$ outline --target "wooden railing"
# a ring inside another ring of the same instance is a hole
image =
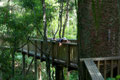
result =
[[[61,47],[60,45],[59,47],[59,43],[54,41],[48,41],[47,45],[49,49],[50,53],[50,57],[53,59],[57,59],[65,61],[65,63],[71,64],[70,63],[70,62],[75,63],[77,63],[77,43],[62,43]],[[23,49],[28,51],[28,54],[31,50],[32,51],[34,52],[37,47],[37,49],[37,53],[40,54],[41,57],[45,56],[45,51],[46,53],[44,42],[42,40],[36,39],[30,39],[30,42],[26,45],[23,47]],[[37,46],[36,48],[35,45]]]
[[[83,66],[83,70],[82,73],[83,71],[82,80],[104,80],[103,76],[102,75],[99,71],[96,65],[92,59],[84,59],[83,62],[84,62]]]
[[[70,65],[76,64],[73,66],[77,68],[77,43],[63,43],[62,46],[59,46],[59,43],[52,41],[48,41],[48,43],[47,43],[50,50],[50,56],[49,56],[51,60],[56,61],[58,60],[64,63],[65,67],[66,65],[68,66],[72,66]],[[101,57],[103,58],[86,58],[88,59],[92,59],[96,65],[101,74],[103,75],[104,79],[106,79],[108,77],[115,77],[115,76],[120,74],[120,57],[103,57],[105,58]],[[44,42],[38,39],[30,39],[29,43],[26,44],[28,45],[25,45],[21,51],[23,50],[26,51],[26,52],[28,55],[35,56],[35,53],[38,53],[36,55],[38,56],[36,57],[42,58],[40,57],[45,57],[45,53]],[[80,59],[81,61],[85,60],[85,57],[84,59]],[[86,67],[87,69],[87,66]]]
[[[116,57],[109,57],[95,58],[87,58],[87,60],[88,60],[92,59],[95,63],[98,69],[103,76],[105,80],[109,77],[111,77],[112,78],[118,76],[116,75],[120,75],[120,56]],[[82,59],[80,60],[83,61],[86,59],[86,58]]]

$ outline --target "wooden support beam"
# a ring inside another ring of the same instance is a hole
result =
[[[33,62],[34,61],[34,57],[31,61],[31,62],[26,72],[26,76],[27,75]]]
[[[35,53],[34,58],[34,62],[35,74],[35,80],[38,80],[38,74],[37,70],[38,72],[37,65],[37,41],[35,41]]]
[[[117,65],[118,63],[117,68],[117,75],[120,75],[120,60],[118,60]]]
[[[29,55],[29,51],[30,47],[28,42],[27,47],[27,52]]]
[[[39,72],[39,80],[42,80],[41,69],[41,64],[40,62],[38,70]]]
[[[62,66],[56,66],[56,80],[64,80],[63,66],[62,68]]]
[[[113,76],[113,60],[111,60],[111,74],[110,75],[112,79]]]
[[[97,65],[99,71],[100,69],[100,61],[97,61]]]
[[[107,68],[107,61],[105,59],[104,64],[104,79],[106,80],[107,77],[106,76],[107,70],[106,72]]]
[[[67,80],[70,80],[70,71],[68,69],[67,76]]]
[[[25,55],[26,54],[22,53],[22,70],[23,68],[22,73],[23,77],[25,77]]]
[[[43,42],[41,40],[41,45],[40,46],[41,52],[40,50],[41,56],[40,54],[41,58],[41,61],[43,61],[42,56],[43,58],[43,51],[42,53],[43,49]]]
[[[54,44],[56,44],[52,42],[52,64],[54,61]],[[53,63],[53,65],[54,65],[54,64]]]
[[[12,56],[12,78],[14,79],[15,67],[15,50],[12,50],[11,48]]]
[[[68,52],[67,50],[67,62],[68,72],[70,69],[69,70],[70,64],[70,47],[71,46],[67,45],[68,50],[67,48]]]

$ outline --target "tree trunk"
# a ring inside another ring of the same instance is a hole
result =
[[[78,40],[77,45],[78,49],[77,47],[78,51],[78,74],[79,80],[85,80],[81,77],[83,76],[82,69],[82,63],[80,63],[80,57],[81,59],[84,55],[84,54],[83,51],[84,53],[83,48],[83,44],[82,46],[83,42],[82,40],[83,38],[83,30],[84,24],[82,23],[84,18],[85,18],[85,14],[84,11],[86,11],[84,7],[85,7],[85,2],[87,1],[83,0],[78,0],[78,4],[77,15],[77,42]]]
[[[119,25],[118,38],[118,54],[120,57],[120,0],[117,0],[118,13]]]
[[[64,37],[65,33],[66,25],[68,20],[69,12],[69,0],[67,0],[67,3],[66,10],[67,8],[66,13],[66,17],[65,21],[63,25],[63,29],[62,38]]]
[[[42,0],[43,8],[43,19],[44,31],[44,39],[46,42],[47,38],[47,27],[46,14],[46,9],[45,0]]]
[[[60,22],[60,27],[59,34],[59,38],[63,37],[61,36],[62,32],[62,20],[63,8],[63,0],[61,0],[60,3],[60,16],[59,14]]]
[[[41,71],[41,62],[38,69],[39,73],[39,80],[42,80]]]
[[[45,55],[46,57],[46,66],[48,78],[48,80],[51,80],[51,75],[50,72],[51,74],[50,69],[50,62],[49,57],[49,53],[48,49],[49,51],[47,44],[48,46],[47,39],[47,24],[46,13],[46,9],[45,0],[42,0],[43,10],[43,17],[44,31],[44,40],[43,45],[44,43],[44,49],[46,53]]]
[[[58,65],[57,67],[56,65],[56,80],[64,80],[63,67]]]
[[[12,54],[12,77],[14,80],[14,75],[15,69],[14,71],[15,65],[15,51],[13,49]]]

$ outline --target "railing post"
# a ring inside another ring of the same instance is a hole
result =
[[[37,41],[35,39],[35,49],[34,60],[35,72],[35,80],[38,80],[38,76],[37,67]]]
[[[106,80],[106,69],[107,61],[105,59],[104,64],[104,79]]]
[[[100,69],[100,61],[97,61],[97,65],[99,71]]]
[[[57,67],[56,65],[56,80],[64,80],[64,78],[63,67],[58,65]]]
[[[30,50],[29,45],[29,41],[27,44],[27,52],[29,56],[29,48]]]
[[[70,60],[70,47],[71,46],[67,45],[68,50],[67,55],[67,64],[68,70],[69,72]]]
[[[52,42],[52,62],[54,62],[54,42]]]
[[[22,70],[23,68],[22,73],[24,79],[25,76],[25,55],[22,51]]]
[[[119,75],[120,73],[120,60],[118,60],[117,65],[118,63],[117,68],[117,75]]]
[[[15,51],[12,47],[11,51],[12,49],[12,79],[14,79],[15,66]]]
[[[40,52],[41,56],[39,57],[41,57],[41,61],[43,61],[42,56],[43,58],[43,51],[42,53],[43,49],[43,42],[41,40],[41,46],[40,50],[41,48]]]
[[[111,72],[110,76],[113,77],[113,60],[111,60]]]
[[[38,70],[39,72],[39,80],[42,80],[41,71],[41,64],[40,62]]]
[[[67,44],[67,69],[68,67],[67,76],[67,80],[69,80],[70,71],[69,73],[70,69],[70,45]]]

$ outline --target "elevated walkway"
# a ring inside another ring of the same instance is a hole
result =
[[[88,73],[83,73],[84,77],[85,80],[89,80],[85,77],[88,76],[90,76],[91,80],[104,80],[104,79],[106,80],[107,77],[113,77],[120,74],[120,58],[119,56],[117,57],[109,57],[93,58],[84,58],[80,59],[80,63],[82,62],[84,65],[83,71],[87,72]],[[77,43],[63,43],[62,46],[59,46],[59,43],[52,41],[48,41],[48,46],[50,49],[49,59],[54,66],[58,65],[58,64],[63,66],[61,67],[66,67],[70,69],[68,70],[78,70],[78,65],[77,63],[78,59],[76,58],[78,58],[77,51]],[[46,61],[46,54],[44,46],[44,42],[38,39],[30,39],[29,43],[28,43],[21,48],[22,49],[20,49],[16,51],[23,53],[21,54],[26,55],[34,57],[37,59],[41,59],[42,61]],[[1,45],[1,48],[5,48],[9,49],[9,47],[2,47]]]

